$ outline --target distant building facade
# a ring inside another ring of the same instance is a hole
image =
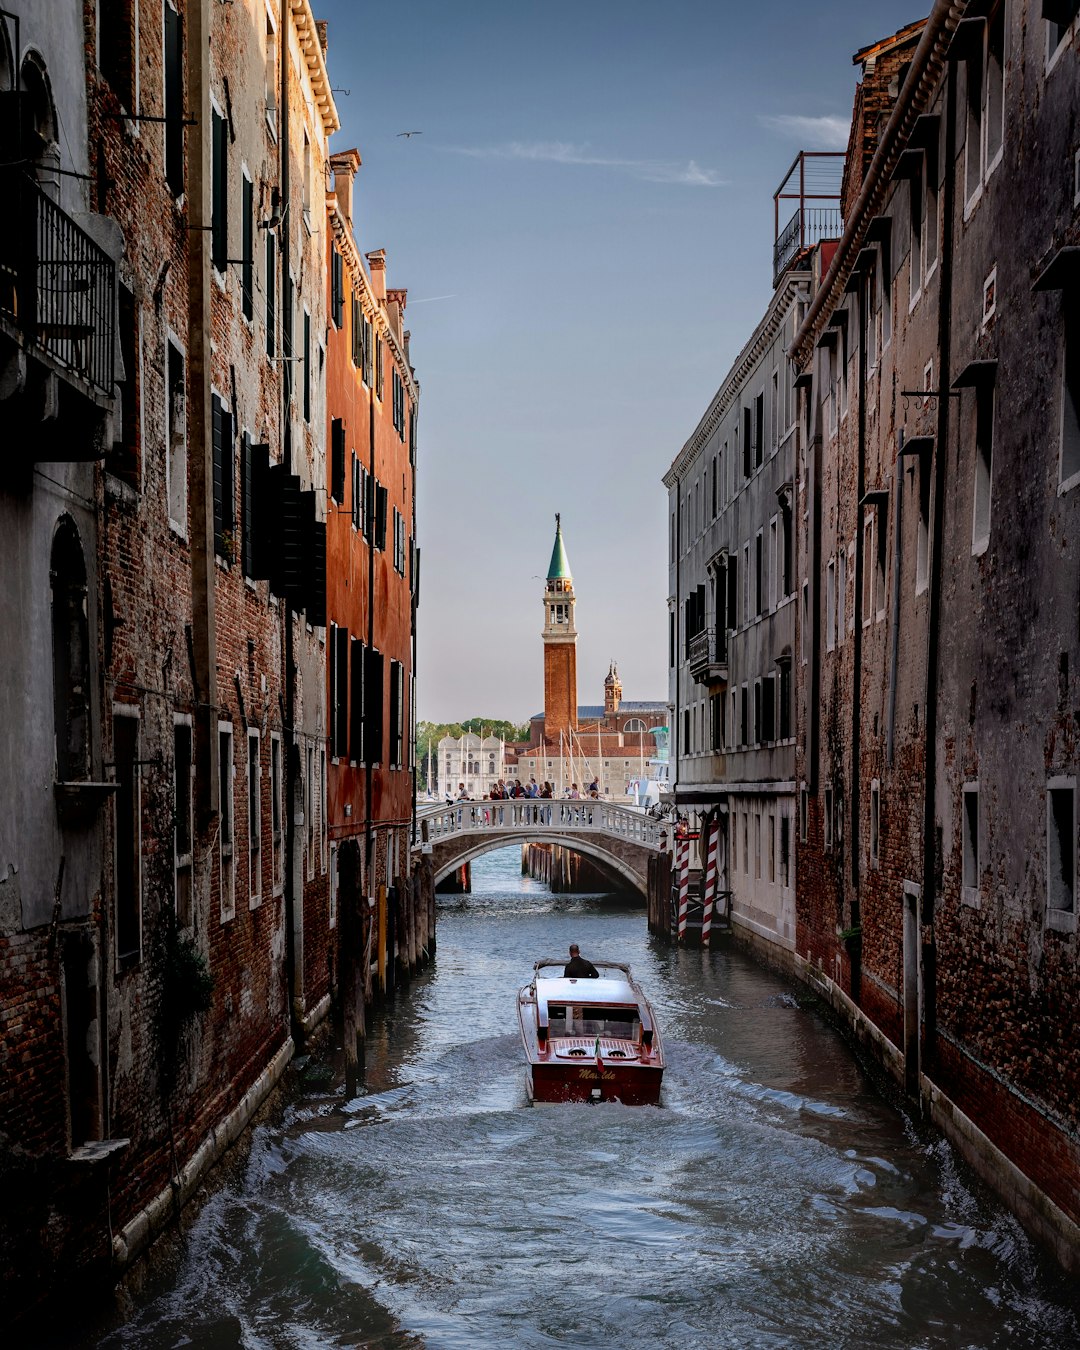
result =
[[[792,370],[786,354],[808,300],[807,250],[800,250],[784,267],[765,315],[663,480],[669,495],[669,695],[673,712],[672,789],[676,806],[688,816],[695,835],[718,827],[719,888],[730,891],[733,920],[771,942],[795,948],[795,728],[794,724],[795,566],[795,474],[798,440]]]

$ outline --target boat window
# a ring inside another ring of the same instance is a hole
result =
[[[601,1036],[620,1039],[636,1040],[639,1032],[640,1020],[636,1008],[616,1007],[606,1007],[598,1005],[560,1005],[548,1004],[549,1031],[552,1036]]]

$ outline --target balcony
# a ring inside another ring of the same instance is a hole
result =
[[[32,354],[48,373],[61,375],[99,406],[113,395],[116,297],[115,264],[105,251],[27,175],[8,171],[0,177],[6,195],[9,226],[0,245],[0,329],[19,347]]]
[[[773,283],[775,288],[788,268],[804,266],[811,249],[823,239],[838,239],[842,232],[841,188],[845,158],[842,152],[804,152],[797,156],[774,196],[774,256]],[[781,218],[794,203],[794,213],[781,226]]]
[[[689,667],[691,676],[698,684],[709,685],[727,682],[728,674],[726,632],[721,630],[718,640],[717,630],[710,626],[691,637],[689,647]]]

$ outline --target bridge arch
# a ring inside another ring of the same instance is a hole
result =
[[[644,900],[647,896],[647,878],[639,873],[631,864],[609,849],[576,833],[558,834],[546,830],[533,834],[515,832],[510,838],[506,832],[495,832],[482,838],[475,835],[453,837],[454,848],[451,855],[446,846],[451,840],[443,841],[443,850],[436,844],[433,850],[434,876],[436,886],[459,867],[487,853],[514,846],[534,843],[557,844],[598,861],[629,884]]]

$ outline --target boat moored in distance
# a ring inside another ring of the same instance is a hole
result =
[[[664,1065],[662,1041],[649,1002],[625,963],[596,961],[599,978],[563,976],[564,960],[547,959],[536,962],[532,981],[518,992],[518,1019],[526,1056],[530,1099],[537,1102],[618,1101],[628,1105],[658,1104]]]

